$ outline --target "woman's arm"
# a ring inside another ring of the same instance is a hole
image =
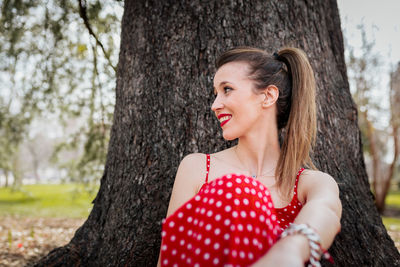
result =
[[[321,245],[323,249],[328,249],[332,243],[336,235],[340,230],[340,221],[342,208],[339,196],[339,192],[337,184],[333,178],[327,174],[317,171],[306,170],[301,176],[299,183],[299,187],[298,196],[300,200],[304,200],[304,205],[294,222],[296,224],[307,224],[319,234],[321,241]],[[299,234],[285,237],[281,239],[270,249],[268,253],[257,262],[254,266],[268,266],[272,265],[287,266],[303,266],[310,256],[310,250],[306,236]]]
[[[198,153],[194,153],[186,156],[181,162],[178,168],[173,187],[168,208],[166,217],[172,214],[181,206],[193,197],[197,192],[200,186],[204,181],[206,173],[206,155]],[[161,266],[161,262],[160,258],[161,252],[160,250],[157,266]]]

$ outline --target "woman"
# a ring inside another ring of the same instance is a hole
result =
[[[220,122],[224,139],[229,140],[238,139],[238,145],[210,155],[197,153],[185,156],[178,169],[171,197],[166,219],[163,223],[162,240],[159,262],[162,266],[303,266],[306,261],[317,267],[323,251],[329,248],[340,229],[341,206],[337,184],[331,176],[315,169],[309,155],[316,134],[315,95],[315,82],[312,69],[305,54],[297,48],[285,48],[271,55],[262,50],[249,47],[241,47],[227,51],[217,60],[214,84],[215,100],[211,108]]]

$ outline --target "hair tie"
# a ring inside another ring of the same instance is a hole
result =
[[[280,57],[278,53],[276,51],[275,53],[274,51],[273,56],[275,60],[279,60],[279,56]]]

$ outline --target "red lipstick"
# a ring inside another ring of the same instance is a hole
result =
[[[219,114],[218,117],[217,115],[218,119],[222,119],[220,118],[228,116],[229,118],[230,119],[224,120],[221,124],[220,122],[220,127],[222,127],[229,121],[232,116],[231,114],[221,113],[223,114]]]

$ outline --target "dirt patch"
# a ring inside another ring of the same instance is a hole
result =
[[[78,228],[84,223],[85,219],[46,218],[32,218],[10,217],[0,217],[0,266],[24,266],[32,264],[42,257],[46,255],[53,249],[67,244],[71,239]]]

